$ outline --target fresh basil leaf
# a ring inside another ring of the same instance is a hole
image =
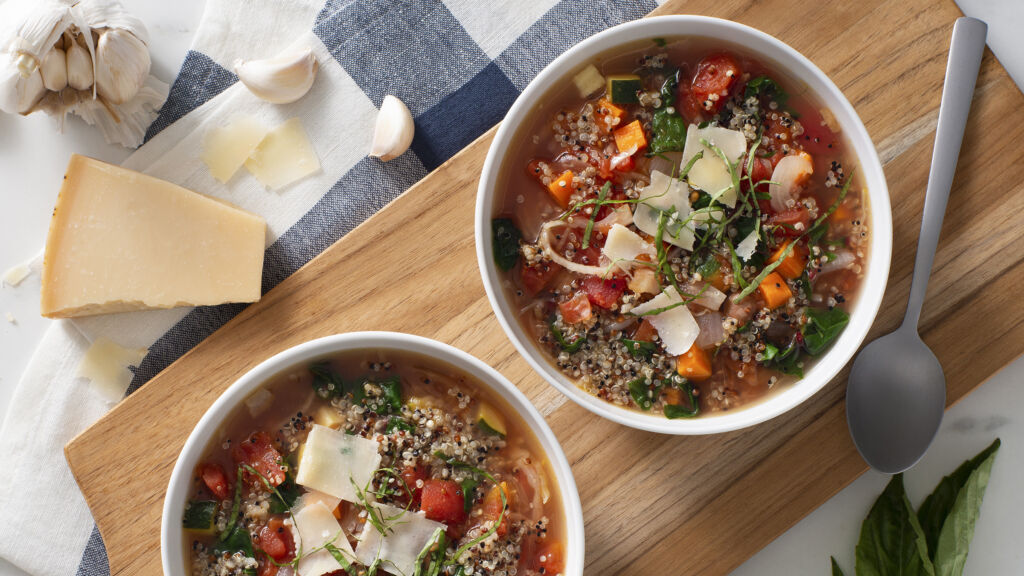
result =
[[[586,339],[584,334],[571,343],[566,340],[560,329],[552,323],[551,326],[551,331],[562,350],[571,354],[579,351]]]
[[[507,218],[494,218],[492,222],[492,232],[493,252],[496,265],[503,270],[511,270],[515,265],[519,256],[519,244],[522,237],[521,233],[515,226],[512,220]]]
[[[656,352],[657,348],[656,344],[652,342],[640,341],[625,339],[621,340],[631,355],[636,358],[644,358],[649,359]]]
[[[862,524],[859,541],[856,547],[856,575],[861,576],[935,576],[934,568],[928,556],[925,538],[916,514],[906,495],[902,474],[896,474],[876,501]]]
[[[323,546],[339,564],[343,570],[348,571],[351,569],[351,561],[345,557],[343,552],[332,543],[328,542]]]
[[[844,576],[844,575],[835,558],[831,557],[832,576]]]
[[[935,552],[935,576],[962,576],[973,534],[999,445],[997,440],[993,449],[969,475],[966,481],[959,490],[952,507],[941,528]]]
[[[813,295],[812,285],[810,280],[808,271],[805,269],[799,279],[799,281],[803,294],[808,301],[810,301]]]
[[[849,315],[838,306],[830,309],[807,308],[805,314],[809,320],[802,330],[805,347],[810,354],[816,356],[823,352],[841,333],[849,321]]]
[[[951,474],[944,477],[929,496],[924,501],[918,511],[918,516],[925,534],[931,556],[934,559],[939,536],[944,522],[952,509],[958,494],[967,482],[972,472],[1000,448],[1001,441],[997,439],[980,453],[962,464]]]
[[[629,382],[627,386],[631,397],[640,409],[645,411],[650,410],[652,404],[652,400],[650,395],[651,391],[650,387],[646,383],[646,378],[638,378]]]

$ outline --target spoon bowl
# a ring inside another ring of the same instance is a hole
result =
[[[850,382],[858,382],[858,387],[851,386],[847,396],[847,418],[854,441],[863,458],[879,471],[892,474],[911,468],[923,455],[937,432],[942,420],[946,397],[945,377],[939,361],[914,330],[901,329],[872,342],[859,353],[851,369]]]

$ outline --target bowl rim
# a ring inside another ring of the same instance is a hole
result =
[[[612,27],[578,43],[547,65],[518,97],[498,129],[488,151],[481,174],[475,208],[475,235],[478,265],[491,308],[509,339],[535,372],[575,403],[600,416],[629,427],[655,432],[682,435],[722,433],[752,426],[787,412],[821,390],[847,364],[866,337],[881,304],[888,278],[892,248],[892,219],[890,199],[882,165],[868,131],[848,100],[830,78],[807,58],[782,41],[760,30],[729,20],[695,15],[666,15],[641,19]],[[833,112],[858,161],[869,204],[871,231],[867,270],[847,326],[840,337],[800,380],[758,402],[737,410],[703,418],[670,420],[611,404],[586,393],[558,371],[526,335],[516,319],[511,317],[493,259],[490,221],[493,217],[495,186],[508,146],[535,101],[556,83],[598,56],[645,39],[684,36],[705,37],[737,45],[758,55],[760,59],[805,85],[814,99]]]
[[[330,335],[302,343],[275,354],[249,370],[229,386],[206,411],[189,435],[174,465],[165,495],[161,519],[161,556],[163,572],[169,576],[186,574],[184,535],[181,523],[192,473],[210,439],[224,420],[250,395],[276,375],[305,361],[348,350],[371,349],[405,351],[426,355],[463,371],[472,376],[504,399],[520,416],[533,433],[548,459],[557,479],[566,526],[566,575],[583,576],[585,538],[581,503],[571,468],[559,442],[543,417],[522,392],[498,371],[465,351],[439,341],[410,334],[381,331],[362,331]]]

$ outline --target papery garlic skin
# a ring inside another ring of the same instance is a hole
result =
[[[46,90],[40,70],[37,69],[26,78],[21,78],[17,85],[18,95],[18,105],[17,109],[18,113],[25,114],[31,112],[39,102],[45,94]]]
[[[401,155],[409,148],[414,136],[414,122],[411,113],[402,101],[391,95],[387,95],[383,100],[377,117],[370,155],[377,157],[384,161],[388,161]]]
[[[44,85],[47,90],[57,92],[63,90],[68,84],[66,53],[62,48],[53,48],[44,58],[41,67],[41,72]]]
[[[315,56],[309,47],[304,50],[289,53],[268,59],[236,62],[235,71],[239,79],[255,96],[271,103],[284,104],[297,101],[309,91],[315,79],[318,68],[318,64]]]
[[[147,46],[133,34],[122,30],[112,29],[101,32],[96,50],[95,82],[98,94],[113,104],[122,104],[132,99],[138,92],[149,74],[151,63],[150,55]]]
[[[73,41],[66,52],[67,78],[67,82],[70,87],[76,90],[91,90],[94,83],[94,72],[92,60],[87,50],[77,42]]]

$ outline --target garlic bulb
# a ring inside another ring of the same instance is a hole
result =
[[[149,73],[151,62],[149,52],[145,44],[130,32],[116,29],[107,29],[100,34],[96,52],[95,82],[99,95],[114,104],[122,104],[132,99],[141,87]]]
[[[48,91],[58,92],[68,85],[66,54],[62,48],[54,47],[44,58],[41,67],[41,72],[44,85]]]
[[[402,101],[391,95],[387,95],[383,100],[381,107],[378,113],[370,155],[378,157],[383,161],[388,161],[401,155],[410,147],[414,134],[414,122],[411,113]]]
[[[149,75],[151,62],[147,45],[148,36],[142,21],[126,12],[118,0],[0,0],[0,112],[27,114],[40,110],[54,116],[62,128],[65,115],[69,112],[98,127],[108,141],[130,147],[138,146],[167,96],[169,86]]]
[[[256,96],[269,102],[281,104],[297,101],[309,91],[315,78],[319,66],[311,48],[301,51],[282,55],[268,59],[248,61],[236,61],[235,71],[240,81]]]

